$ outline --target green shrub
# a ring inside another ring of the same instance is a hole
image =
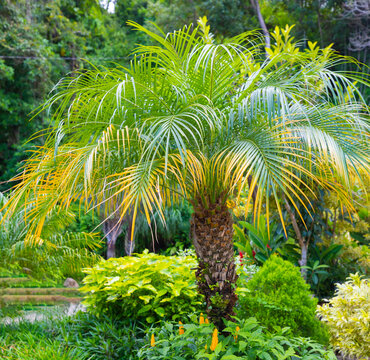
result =
[[[337,284],[336,295],[327,304],[318,307],[318,313],[324,322],[328,324],[331,337],[331,344],[345,355],[356,356],[362,359],[370,357],[370,339],[369,335],[370,323],[370,284],[368,280],[362,278],[357,274],[352,274],[344,284]]]
[[[202,299],[197,290],[193,268],[197,265],[196,260],[192,257],[177,256],[167,257],[146,252],[132,257],[116,258],[102,261],[94,267],[86,270],[87,275],[84,280],[85,285],[81,290],[87,294],[84,303],[90,311],[96,314],[104,314],[118,318],[135,319],[145,319],[148,323],[152,323],[165,317],[175,319],[180,318],[185,314],[189,314],[201,309]]]
[[[328,335],[326,329],[315,316],[317,300],[311,296],[308,285],[303,280],[298,269],[293,264],[274,255],[268,259],[251,280],[246,283],[241,283],[239,292],[243,295],[239,297],[239,303],[237,311],[239,318],[246,318],[255,316],[261,324],[271,330],[277,327],[290,327],[294,335],[309,337],[317,340],[322,343],[327,343],[328,339]]]
[[[269,360],[289,359],[322,360],[336,360],[334,353],[326,350],[323,346],[305,338],[293,338],[285,336],[285,329],[276,334],[272,334],[259,325],[254,317],[241,321],[236,318],[236,322],[227,322],[225,331],[231,335],[226,336],[219,334],[215,335],[213,325],[209,324],[198,325],[185,323],[181,325],[171,322],[162,323],[160,327],[151,329],[147,336],[146,345],[138,352],[139,360],[168,360],[179,359],[183,360],[206,359],[234,360],[238,359]],[[184,331],[180,335],[180,325]],[[154,345],[152,341],[152,335],[154,339]],[[193,318],[193,322],[198,322]]]

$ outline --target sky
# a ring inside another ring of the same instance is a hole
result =
[[[108,4],[108,12],[113,13],[114,13],[115,5],[115,1],[109,0],[100,0],[100,2],[101,6],[102,6],[106,9]]]

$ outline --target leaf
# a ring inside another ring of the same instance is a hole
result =
[[[257,252],[259,253],[256,253],[255,258],[260,261],[263,262],[265,262],[267,260],[267,256],[261,253],[261,252]]]
[[[151,304],[147,304],[149,305],[146,305],[142,307],[141,308],[137,313],[139,315],[147,312],[152,309],[152,305]]]
[[[164,317],[165,313],[165,312],[164,308],[160,307],[156,307],[155,309],[154,307],[154,310],[159,316]]]

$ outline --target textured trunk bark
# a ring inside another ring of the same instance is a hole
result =
[[[207,313],[212,322],[222,331],[224,328],[223,319],[230,319],[234,313],[233,309],[237,300],[237,296],[235,292],[235,285],[237,278],[234,259],[233,238],[233,224],[232,217],[226,205],[227,204],[217,203],[206,209],[200,206],[194,208],[194,212],[192,216],[192,224],[193,240],[199,264],[196,274],[199,292],[205,296],[207,309]]]

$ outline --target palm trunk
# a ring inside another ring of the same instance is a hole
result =
[[[201,206],[195,206],[192,218],[192,224],[193,240],[199,263],[196,275],[199,292],[205,296],[207,313],[212,322],[222,331],[224,327],[222,319],[229,319],[234,314],[233,309],[237,300],[237,296],[235,292],[235,285],[237,278],[234,259],[233,238],[233,224],[232,217],[226,205],[220,202],[212,205],[206,210]]]

